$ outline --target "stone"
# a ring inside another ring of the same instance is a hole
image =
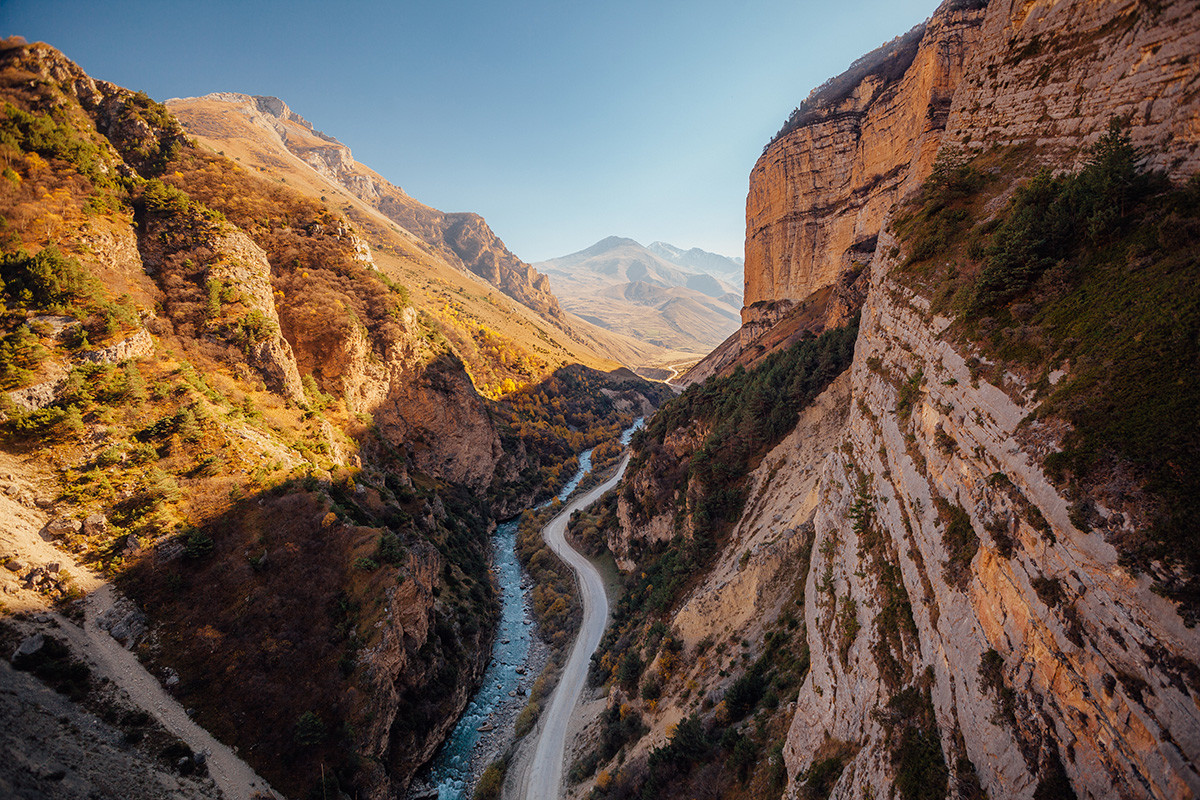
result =
[[[79,520],[64,517],[52,520],[43,528],[43,534],[49,538],[58,538],[77,533],[82,529],[83,523]]]
[[[82,530],[85,535],[92,536],[103,535],[108,529],[108,521],[106,515],[97,513],[89,516],[82,522]]]
[[[146,632],[147,628],[147,619],[144,613],[126,598],[120,597],[97,620],[98,627],[106,632],[127,649],[131,649]]]
[[[22,657],[27,657],[37,652],[44,646],[45,638],[43,634],[38,633],[25,638],[20,643],[14,652],[12,660]]]
[[[18,572],[24,569],[25,565],[19,561],[14,559],[12,560],[8,560],[5,564],[5,568],[12,572]]]

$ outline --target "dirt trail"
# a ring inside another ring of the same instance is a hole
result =
[[[227,800],[252,800],[256,795],[280,796],[231,750],[190,719],[183,708],[140,663],[136,657],[100,626],[100,619],[113,608],[119,596],[114,587],[79,563],[71,554],[57,547],[42,532],[51,515],[35,506],[32,498],[50,482],[43,476],[32,474],[27,465],[8,454],[0,454],[0,470],[6,491],[0,492],[0,519],[5,523],[0,530],[0,555],[20,561],[25,569],[56,563],[71,575],[75,586],[86,594],[84,627],[49,609],[46,598],[34,591],[19,586],[17,572],[2,571],[0,578],[7,612],[25,612],[17,627],[31,634],[37,632],[66,640],[74,653],[91,664],[98,677],[106,677],[129,696],[129,700],[157,719],[166,729],[184,741],[195,752],[206,752],[209,772]]]
[[[60,626],[55,632],[67,638],[73,650],[87,658],[100,676],[107,677],[128,695],[129,700],[151,714],[169,731],[187,743],[193,751],[206,753],[209,772],[227,800],[249,800],[260,795],[279,797],[260,776],[229,748],[191,720],[184,709],[141,664],[136,657],[99,626],[99,619],[115,604],[116,590],[109,584],[105,584],[87,597],[83,629],[61,616],[54,614]]]
[[[572,513],[589,506],[617,484],[624,472],[629,458],[627,454],[622,460],[614,476],[569,503],[543,528],[542,535],[553,551],[575,570],[579,582],[583,616],[579,632],[558,684],[542,717],[542,722],[532,757],[527,764],[519,765],[519,797],[529,800],[548,800],[561,796],[567,735],[584,685],[591,656],[598,646],[607,623],[609,606],[601,575],[585,556],[573,549],[565,540],[566,527]]]

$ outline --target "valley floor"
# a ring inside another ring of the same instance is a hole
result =
[[[626,455],[612,477],[569,503],[543,528],[543,536],[554,552],[574,569],[579,579],[583,613],[582,623],[570,656],[533,739],[520,748],[514,766],[510,770],[505,795],[533,800],[560,796],[569,740],[573,740],[592,709],[580,703],[592,653],[596,650],[608,621],[609,605],[602,576],[586,557],[566,542],[566,527],[573,513],[590,506],[616,485],[624,474],[628,461]]]

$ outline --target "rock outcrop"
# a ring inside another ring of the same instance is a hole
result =
[[[979,35],[983,12],[977,3],[945,3],[927,24],[865,58],[851,73],[867,72],[857,84],[832,83],[808,99],[779,138],[769,144],[751,172],[747,207],[744,325],[779,319],[775,304],[800,301],[824,286],[832,285],[842,273],[868,258],[882,224],[895,201],[922,181],[931,170],[954,94]]]

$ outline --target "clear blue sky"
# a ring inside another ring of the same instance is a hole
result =
[[[517,255],[531,262],[571,253],[612,234],[741,256],[748,174],[765,144],[811,88],[845,69],[853,60],[931,15],[937,0],[769,0],[672,2],[664,0],[512,0],[508,3],[459,0],[328,2],[120,0],[0,0],[0,33],[52,43],[92,75],[161,99],[226,91],[279,96],[317,128],[349,145],[356,158],[425,203],[447,211],[480,212]]]

